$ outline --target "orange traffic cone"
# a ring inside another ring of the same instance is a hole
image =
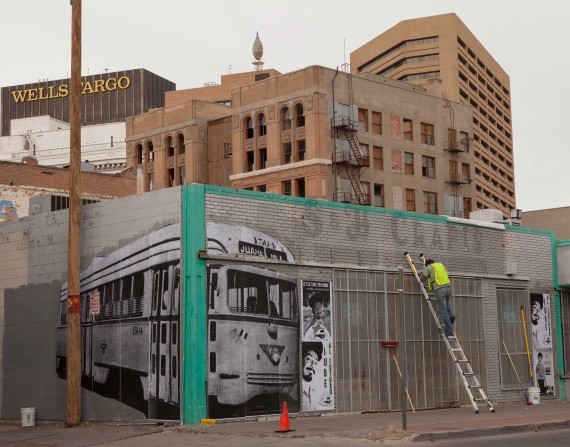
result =
[[[291,429],[290,430],[290,425],[288,413],[287,404],[285,401],[283,404],[281,416],[280,421],[280,426],[278,430],[275,431],[278,432],[286,432],[295,431]]]

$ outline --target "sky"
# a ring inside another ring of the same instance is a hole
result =
[[[178,89],[201,87],[207,82],[219,82],[222,74],[252,71],[252,46],[257,31],[263,44],[265,68],[273,68],[284,73],[315,64],[335,68],[350,61],[350,53],[376,36],[403,20],[433,15],[455,12],[501,66],[510,76],[517,209],[525,211],[570,206],[565,177],[570,165],[570,138],[563,137],[570,97],[569,67],[570,37],[569,31],[570,2],[566,0],[409,0],[398,2],[383,0],[291,0],[287,2],[271,0],[215,0],[201,1],[175,0],[82,0],[82,75],[138,68],[145,68],[175,83]],[[0,87],[69,77],[70,69],[71,8],[69,0],[0,0],[0,43],[4,56],[0,65]]]

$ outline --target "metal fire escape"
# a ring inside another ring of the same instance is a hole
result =
[[[348,82],[349,103],[348,107],[349,111],[349,115],[334,115],[331,119],[331,126],[333,137],[338,141],[342,135],[350,147],[350,152],[336,150],[332,157],[333,169],[339,171],[345,171],[351,184],[354,194],[347,192],[339,192],[335,193],[335,201],[354,203],[362,205],[370,205],[370,195],[365,192],[360,179],[362,170],[370,166],[370,158],[368,153],[362,148],[357,136],[358,128],[358,121],[353,118],[353,97],[352,76],[347,63],[342,66],[346,71]]]
[[[458,141],[454,122],[454,110],[450,101],[445,93],[442,94],[450,114],[450,126],[448,138],[448,143],[445,151],[449,153],[451,162],[449,169],[449,178],[445,181],[453,187],[453,217],[470,217],[462,215],[460,201],[461,197],[459,195],[460,189],[463,185],[470,184],[472,180],[471,175],[459,172],[459,159],[461,155],[469,149],[470,139],[466,137]]]

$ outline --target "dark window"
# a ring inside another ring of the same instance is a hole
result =
[[[305,179],[303,178],[299,179],[296,179],[296,195],[299,197],[305,197]]]
[[[246,117],[244,121],[244,135],[245,139],[249,139],[253,138],[254,134],[253,123],[251,117]]]
[[[246,168],[247,172],[250,172],[254,170],[254,152],[252,151],[247,151],[246,154]]]
[[[303,127],[305,126],[305,122],[304,109],[302,104],[297,104],[295,108],[296,118],[296,127]]]
[[[305,140],[300,140],[298,141],[297,142],[298,155],[297,160],[300,161],[301,161],[305,159],[305,151],[306,149],[305,144]]]
[[[262,136],[266,135],[266,125],[265,116],[264,114],[260,114],[258,117],[258,136]]]
[[[283,131],[291,129],[291,120],[290,111],[288,108],[284,108],[283,110],[282,108],[281,118],[282,122],[281,124],[281,128]]]

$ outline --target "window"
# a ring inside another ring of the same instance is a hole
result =
[[[305,125],[304,109],[302,104],[298,104],[295,106],[296,122],[296,127],[304,127]]]
[[[404,140],[409,141],[413,141],[413,124],[412,120],[403,118],[403,120]]]
[[[154,173],[150,173],[148,176],[149,184],[149,191],[153,191],[154,189]]]
[[[258,127],[258,136],[262,136],[266,135],[266,125],[265,116],[264,114],[260,114],[257,119]]]
[[[266,192],[266,185],[265,184],[257,186],[257,191],[262,192]]]
[[[180,166],[179,169],[180,180],[181,184],[185,184],[186,183],[185,178],[185,166]]]
[[[267,166],[267,149],[265,148],[263,148],[259,150],[259,169],[265,169]]]
[[[283,108],[281,114],[281,130],[283,131],[291,129],[291,121],[290,110],[287,108]]]
[[[301,197],[305,197],[305,178],[295,179],[296,187],[296,196]]]
[[[415,190],[413,189],[406,189],[406,210],[415,212],[416,211],[415,204]]]
[[[437,194],[433,192],[429,192],[425,191],[423,193],[424,209],[424,213],[433,214],[437,214]]]
[[[413,157],[413,153],[408,152],[404,152],[405,175],[406,174],[413,175],[414,173]]]
[[[379,184],[374,184],[374,206],[379,207],[384,207],[384,186]]]
[[[253,123],[251,117],[246,117],[244,121],[244,137],[245,139],[249,139],[253,138],[254,134]]]
[[[383,164],[383,147],[373,146],[373,168],[378,170],[382,170],[384,169]]]
[[[185,154],[185,143],[183,134],[178,134],[176,138],[176,145],[177,153],[180,155]]]
[[[246,171],[249,172],[253,171],[254,169],[254,152],[252,151],[247,151],[246,154]]]
[[[461,149],[462,149],[467,153],[469,153],[469,145],[470,141],[469,140],[468,133],[466,132],[460,132],[460,141]]]
[[[301,161],[305,159],[305,151],[306,149],[305,144],[305,140],[301,140],[297,141],[297,160],[300,161]]]
[[[289,180],[285,181],[283,181],[281,186],[282,192],[282,194],[287,195],[291,195],[291,181]]]
[[[147,161],[150,162],[154,161],[154,150],[152,142],[147,142],[146,146],[147,152]]]
[[[462,163],[461,168],[461,173],[463,177],[463,179],[466,183],[470,182],[471,177],[470,172],[470,165],[467,163]]]
[[[358,130],[364,132],[368,132],[368,111],[365,109],[360,109],[359,107],[358,112]]]
[[[434,128],[433,124],[421,123],[421,143],[433,146],[435,145],[434,138]]]
[[[167,157],[169,158],[174,156],[174,150],[173,141],[171,137],[168,137],[166,141]]]
[[[435,158],[433,157],[426,156],[422,156],[422,174],[424,177],[435,178]]]
[[[374,134],[381,135],[382,133],[382,113],[372,111],[372,133]]]
[[[465,218],[469,218],[472,211],[472,203],[471,198],[468,197],[464,197],[463,200],[463,207],[464,213],[463,217]]]
[[[514,390],[519,388],[519,380],[510,362],[512,360],[515,365],[518,365],[518,376],[523,383],[530,383],[530,375],[527,360],[527,353],[524,348],[525,344],[525,340],[522,325],[521,308],[527,309],[528,303],[528,293],[522,289],[502,289],[498,288],[496,291],[496,298],[499,345],[502,347],[504,342],[506,349],[499,349],[499,370],[501,375],[500,379],[501,389],[505,390],[510,389]],[[507,350],[510,355],[510,359],[506,352]]]
[[[284,159],[284,163],[286,163],[287,164],[292,162],[292,144],[290,143],[284,143],[283,146]]]
[[[143,163],[144,161],[143,152],[143,148],[141,144],[138,144],[135,149],[136,159],[136,164],[138,165]]]
[[[455,129],[448,129],[448,145],[449,149],[457,149],[457,133]]]
[[[450,181],[455,182],[459,181],[458,168],[458,162],[455,160],[449,160],[449,173]]]
[[[171,187],[176,185],[175,178],[175,172],[174,168],[171,168],[167,170],[167,187]]]
[[[369,157],[369,145],[367,144],[360,143],[360,151],[363,156],[368,157]]]

